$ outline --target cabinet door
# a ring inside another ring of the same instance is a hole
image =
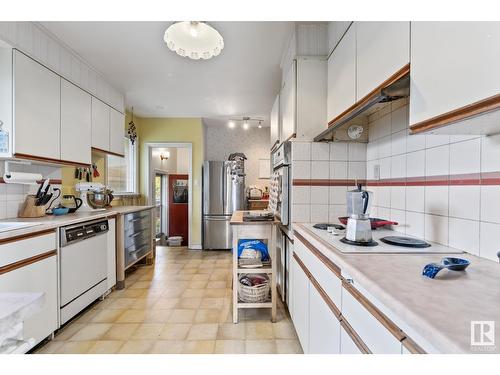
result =
[[[340,329],[340,353],[343,354],[363,354],[361,350],[358,348],[350,336],[347,332],[342,326]]]
[[[500,22],[412,22],[411,33],[411,67],[410,126],[423,121],[500,93],[500,48]]]
[[[296,62],[295,60],[287,72],[285,81],[283,82],[283,86],[281,91],[280,102],[281,122],[282,126],[281,133],[281,141],[289,140],[296,132]]]
[[[91,164],[91,95],[64,79],[61,79],[61,159],[63,160],[87,164]]]
[[[280,97],[281,96],[277,95],[272,108],[270,116],[270,146],[272,147],[276,144],[280,142],[280,115],[279,111],[280,103]]]
[[[356,100],[359,101],[401,68],[408,64],[410,51],[409,45],[410,41],[410,22],[365,22],[361,21],[354,23],[356,30],[356,63],[357,85]]]
[[[35,293],[44,292],[44,303],[42,308],[24,322],[24,327],[23,338],[26,339],[34,338],[36,345],[55,331],[58,327],[57,275],[57,263],[56,254],[50,257],[0,275],[0,292],[16,293],[37,292]]]
[[[108,105],[96,98],[92,97],[92,147],[100,149],[100,150],[109,151],[110,145],[110,108]]]
[[[116,219],[108,219],[109,230],[107,236],[107,286],[109,290],[116,285]]]
[[[356,50],[355,27],[351,26],[346,33],[330,56],[328,63],[328,80],[327,103],[327,122],[336,117],[356,102]]]
[[[293,279],[292,283],[293,305],[293,317],[292,319],[304,353],[309,353],[309,289],[310,281],[295,259],[292,259]]]
[[[110,108],[110,120],[109,145],[110,143],[109,151],[116,154],[124,155],[124,128],[125,124],[124,115],[112,108]]]
[[[330,309],[327,304],[314,286],[310,285],[309,292],[309,354],[336,354],[340,353],[340,323]]]
[[[61,155],[60,144],[61,124],[60,109],[60,98],[61,88],[60,77],[51,71],[20,52],[14,50],[14,149],[15,153],[59,160]]]

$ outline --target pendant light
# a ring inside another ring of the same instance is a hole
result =
[[[164,35],[164,40],[169,49],[184,57],[188,57],[195,60],[202,59],[209,59],[220,54],[224,46],[224,42],[220,33],[211,26],[204,22],[194,21],[183,21],[174,23],[167,28]]]

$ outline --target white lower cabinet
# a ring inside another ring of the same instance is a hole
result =
[[[335,316],[318,291],[313,285],[310,285],[309,292],[309,354],[340,354],[340,323],[336,316]]]
[[[108,219],[109,230],[107,236],[107,288],[110,289],[116,285],[116,224],[116,219]]]
[[[292,320],[304,353],[309,353],[309,296],[310,282],[308,277],[302,269],[295,258],[292,258],[292,271],[293,275],[292,288],[292,295],[293,313]]]
[[[344,328],[345,327],[340,327],[340,354],[363,354],[361,350],[360,350],[347,332]]]

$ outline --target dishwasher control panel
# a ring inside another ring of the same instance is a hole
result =
[[[109,228],[108,220],[98,220],[100,221],[95,221],[64,227],[61,228],[60,239],[60,246],[62,247],[67,246],[74,242],[83,240],[96,235],[107,232]]]

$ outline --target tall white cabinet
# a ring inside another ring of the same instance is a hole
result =
[[[92,97],[92,138],[92,147],[105,151],[109,149],[110,135],[109,127],[110,119],[110,107],[99,99]]]
[[[286,74],[282,83],[282,87],[280,97],[281,128],[281,140],[284,141],[288,140],[296,134],[296,119],[295,115],[296,107],[296,73],[297,65],[295,60]]]
[[[110,108],[109,134],[109,152],[119,155],[124,155],[124,138],[125,118],[123,114],[119,112],[112,108]]]
[[[16,154],[20,154],[45,158],[59,161],[61,154],[60,142],[61,110],[61,84],[59,76],[20,52],[14,50],[14,75],[13,86],[15,131],[14,132],[14,148]]]
[[[281,136],[280,110],[280,95],[277,95],[272,108],[270,116],[270,143],[271,149],[280,142]]]

